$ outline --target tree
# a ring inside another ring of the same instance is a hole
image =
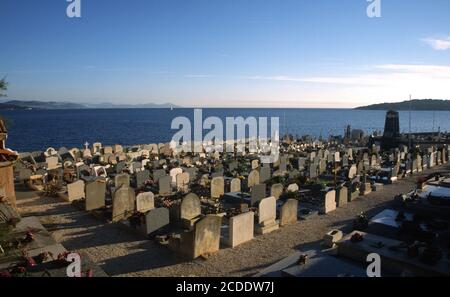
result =
[[[0,93],[0,97],[5,96],[6,96],[5,94],[1,93],[1,91],[3,91],[7,90],[7,83],[4,78],[0,80]]]

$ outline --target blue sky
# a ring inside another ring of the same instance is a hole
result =
[[[86,102],[139,103],[153,102],[157,103],[170,102],[184,106],[237,107],[351,107],[377,102],[398,101],[408,98],[410,93],[416,98],[437,98],[450,99],[450,0],[381,0],[381,18],[368,18],[366,12],[368,2],[364,0],[134,0],[81,0],[81,19],[71,19],[66,16],[67,1],[63,0],[0,0],[0,25],[3,30],[0,40],[0,77],[6,75],[9,82],[8,98]]]

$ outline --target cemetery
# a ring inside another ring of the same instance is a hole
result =
[[[366,254],[379,253],[383,262],[383,274],[397,276],[408,274],[416,276],[450,275],[450,174],[447,166],[450,155],[450,147],[446,145],[417,146],[411,149],[404,145],[386,150],[362,138],[322,140],[285,135],[279,148],[280,156],[275,163],[261,163],[257,150],[248,149],[244,152],[220,152],[206,149],[198,153],[172,150],[170,143],[155,143],[129,146],[121,145],[85,144],[83,148],[48,148],[44,151],[16,153],[5,149],[4,137],[0,155],[2,159],[0,191],[0,270],[2,275],[23,276],[35,276],[40,275],[61,276],[70,262],[66,258],[69,252],[63,245],[55,240],[36,216],[21,216],[22,211],[16,200],[14,187],[24,193],[37,193],[39,199],[52,199],[52,203],[68,205],[73,213],[82,213],[91,217],[96,224],[118,228],[128,234],[137,234],[146,241],[154,242],[164,250],[164,254],[183,258],[183,262],[208,261],[225,250],[243,250],[253,242],[268,241],[271,235],[281,237],[284,232],[330,219],[339,219],[341,210],[352,216],[352,222],[341,229],[312,230],[308,236],[319,236],[323,239],[320,244],[308,249],[301,248],[273,264],[261,269],[255,276],[365,276]],[[413,189],[384,198],[392,202],[389,206],[372,210],[373,216],[348,211],[355,205],[370,204],[373,196],[390,195],[396,184],[416,179],[421,175]],[[108,269],[81,253],[83,276],[107,276]],[[153,257],[135,260],[141,262],[151,262]]]

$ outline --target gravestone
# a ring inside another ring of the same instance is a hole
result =
[[[172,168],[169,173],[169,174],[171,178],[171,182],[175,184],[176,182],[176,176],[181,173],[183,172],[182,168]]]
[[[317,176],[317,165],[315,163],[311,163],[309,167],[309,178],[312,179],[316,178]]]
[[[283,176],[287,170],[287,157],[285,156],[281,156],[280,158],[279,171],[280,171]]]
[[[253,170],[249,173],[248,178],[248,187],[250,187],[250,188],[260,183],[259,172],[257,170]]]
[[[176,185],[178,190],[180,191],[187,192],[190,178],[189,177],[189,173],[185,172],[182,172],[176,176]]]
[[[117,144],[113,146],[113,152],[116,153],[122,153],[123,151],[123,147],[120,145]]]
[[[150,172],[147,170],[142,170],[144,171],[137,172],[136,175],[136,184],[137,188],[139,188],[145,185],[145,182],[150,179]]]
[[[57,156],[51,156],[46,158],[47,168],[47,170],[50,170],[58,168],[58,164],[59,160]]]
[[[157,208],[149,210],[146,214],[145,217],[146,230],[145,231],[147,235],[151,235],[156,234],[161,230],[169,226],[170,222],[169,210],[167,208],[161,207],[162,208]]]
[[[289,178],[291,179],[295,179],[300,176],[300,172],[298,170],[294,169],[292,170],[290,170],[288,174]]]
[[[271,178],[271,174],[270,165],[266,164],[262,164],[264,165],[259,169],[259,181],[260,183],[264,183],[265,182]]]
[[[159,177],[158,181],[159,185],[159,194],[162,195],[167,195],[172,193],[171,187],[171,183],[172,179],[170,176],[166,175],[166,176]]]
[[[348,167],[349,165],[349,160],[348,155],[344,155],[342,159],[342,166],[344,167]]]
[[[194,181],[196,179],[197,173],[197,168],[193,167],[188,167],[183,169],[185,170],[184,171],[189,174],[189,177],[190,181]]]
[[[269,194],[277,199],[282,195],[283,191],[283,185],[279,183],[275,184],[274,183],[271,187],[271,194]]]
[[[93,146],[92,153],[95,154],[99,152],[100,152],[101,148],[102,148],[102,144],[98,142],[94,143]]]
[[[85,193],[86,197],[85,210],[89,211],[104,207],[105,205],[106,184],[105,180],[101,179],[93,181],[87,184],[86,183]]]
[[[251,206],[254,206],[260,201],[266,197],[266,184],[258,184],[254,186],[253,187],[251,191]]]
[[[323,213],[326,214],[336,209],[336,192],[337,191],[334,190],[324,193],[324,204]]]
[[[233,178],[230,183],[230,192],[241,192],[241,180],[238,178]]]
[[[115,222],[120,221],[127,218],[133,214],[134,210],[134,206],[135,194],[133,189],[128,187],[122,187],[115,191],[113,196],[112,217],[112,221]]]
[[[84,181],[80,180],[76,181],[67,185],[68,195],[68,200],[69,202],[85,198],[85,185]]]
[[[220,242],[220,234],[222,217],[215,215],[207,215],[202,219],[195,224],[194,234],[194,238],[193,257],[194,259],[202,255],[207,255],[215,252],[219,250]]]
[[[136,173],[141,171],[142,169],[142,163],[140,162],[133,162],[131,166],[133,173]]]
[[[258,224],[255,229],[257,234],[265,234],[273,231],[279,229],[279,224],[276,220],[276,201],[275,197],[269,197],[263,199],[259,202],[258,209]]]
[[[159,169],[157,170],[153,170],[153,178],[154,182],[158,182],[160,177],[166,176],[166,171],[163,169]]]
[[[289,199],[282,205],[280,213],[280,226],[283,226],[296,223],[297,222],[298,204],[298,200],[294,199]]]
[[[353,179],[357,174],[357,169],[356,165],[352,165],[349,170],[348,174],[348,178],[350,179]]]
[[[116,172],[117,174],[121,174],[122,172],[127,166],[125,162],[119,162],[118,164],[117,162],[116,168]]]
[[[299,159],[298,157],[297,164],[297,169],[301,171],[303,171],[305,169],[306,163],[307,158],[300,157]]]
[[[155,208],[154,203],[154,194],[151,192],[142,192],[144,193],[139,193],[136,197],[136,208],[137,212],[144,213]]]
[[[201,215],[201,206],[199,197],[195,194],[194,193],[190,193],[183,198],[181,202],[180,209],[180,218],[183,220],[191,220],[196,218]]]
[[[224,178],[220,176],[221,177],[214,177],[211,182],[211,197],[214,198],[220,198],[224,193]]]
[[[227,242],[229,246],[234,247],[245,242],[252,240],[254,236],[254,212],[250,211],[245,213],[244,213],[231,217],[229,221],[229,233],[228,242]]]
[[[318,166],[318,170],[319,174],[321,174],[325,172],[326,170],[327,163],[326,159],[320,159]],[[332,156],[331,153],[330,156]]]
[[[343,186],[336,190],[336,201],[337,207],[341,207],[346,204],[347,204],[348,200],[348,191],[347,187]]]
[[[124,173],[125,174],[119,174],[115,176],[115,188],[118,189],[124,187],[128,188],[130,185],[130,177],[128,174]]]
[[[299,190],[299,188],[297,184],[295,183],[291,184],[287,187],[287,192],[298,192]]]
[[[104,155],[108,154],[112,154],[113,152],[113,147],[109,146],[105,146],[103,149],[103,153]]]

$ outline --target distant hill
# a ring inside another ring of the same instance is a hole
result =
[[[64,102],[55,102],[49,101],[51,102],[35,101],[27,101],[15,100],[11,100],[3,103],[4,104],[14,106],[25,109],[76,109],[87,108],[83,105],[74,103]]]
[[[395,103],[384,103],[376,104],[365,106],[358,107],[354,109],[361,110],[409,110],[411,105],[411,110],[450,110],[450,100],[434,99],[415,99],[415,100],[399,102]]]
[[[1,100],[5,102],[0,102],[0,109],[47,109],[45,110],[52,109],[102,109],[125,108],[169,108],[173,107],[175,108],[180,107],[170,103],[158,104],[153,103],[139,104],[134,105],[132,104],[113,104],[109,103],[89,104],[69,103],[71,102],[39,101],[35,100],[31,101],[19,100]]]

